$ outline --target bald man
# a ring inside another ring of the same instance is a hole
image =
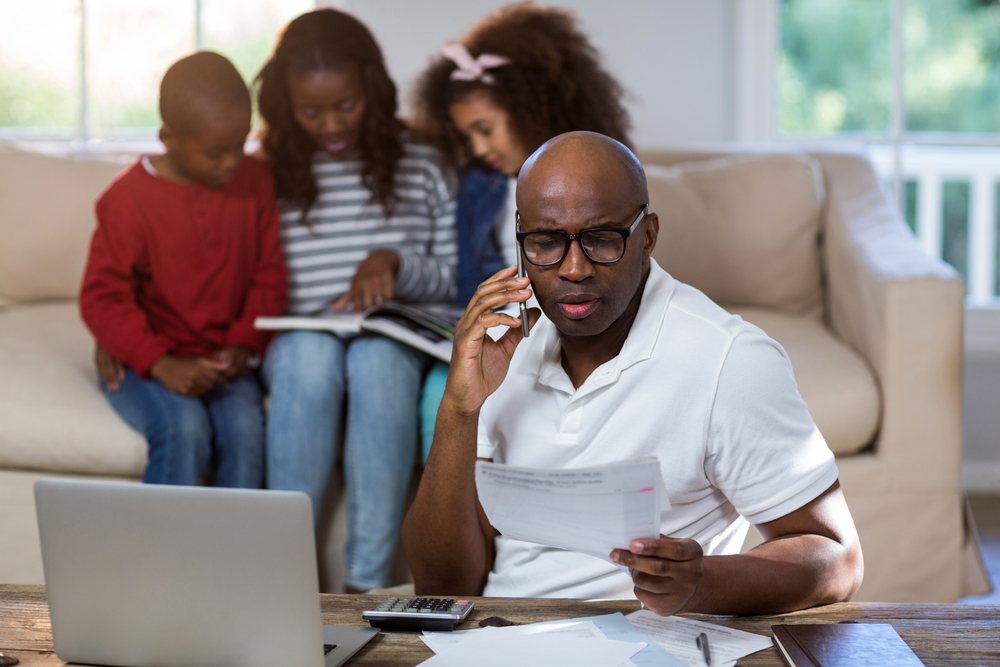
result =
[[[649,257],[657,241],[658,217],[648,210],[648,194],[642,165],[625,146],[601,135],[577,131],[547,141],[525,164],[518,177],[519,243],[529,278],[517,278],[511,266],[481,285],[457,328],[446,391],[439,412],[432,449],[417,496],[404,523],[404,543],[419,594],[484,595],[514,597],[637,598],[656,613],[756,614],[786,611],[849,599],[862,583],[862,554],[853,522],[840,489],[835,461],[799,396],[785,351],[759,329],[724,311],[696,290],[673,279]],[[477,499],[473,468],[477,458],[519,466],[577,468],[653,455],[658,458],[672,509],[661,516],[661,539],[642,539],[609,554],[609,560],[628,567],[628,573],[599,558],[503,537],[489,523]],[[530,310],[531,336],[523,340],[520,320],[496,309],[528,299],[533,290],[544,314]],[[744,555],[739,553],[749,522],[758,528],[765,542]],[[497,342],[485,334],[489,327],[511,327]]]

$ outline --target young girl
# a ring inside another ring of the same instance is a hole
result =
[[[525,3],[505,6],[477,23],[461,42],[448,44],[419,81],[414,95],[414,123],[437,142],[449,166],[462,172],[456,220],[459,252],[456,305],[464,308],[482,282],[503,268],[516,263],[515,214],[515,179],[525,160],[548,139],[568,131],[587,130],[604,134],[628,145],[629,117],[622,103],[623,89],[600,65],[598,53],[578,27],[572,13]],[[434,421],[448,367],[439,363],[429,373],[421,402],[423,458],[426,462],[433,434]]]
[[[266,123],[261,145],[274,170],[277,199],[282,207],[282,238],[289,269],[290,315],[319,315],[332,309],[360,311],[390,298],[420,303],[453,300],[455,258],[454,201],[434,148],[411,141],[397,117],[396,88],[386,72],[381,52],[369,31],[353,17],[332,9],[320,9],[295,18],[284,31],[274,53],[258,75],[259,110]],[[345,588],[349,593],[387,585],[417,445],[418,397],[428,357],[405,345],[377,335],[342,336],[310,331],[292,331],[279,336],[267,351],[262,370],[271,398],[268,422],[267,487],[300,490],[310,495],[317,521],[342,432],[348,509]],[[341,414],[346,395],[346,424],[342,431]]]

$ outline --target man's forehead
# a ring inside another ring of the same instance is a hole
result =
[[[619,219],[642,202],[633,201],[636,197],[633,188],[618,174],[610,172],[600,173],[596,170],[565,166],[540,173],[534,171],[529,179],[519,180],[516,198],[518,210],[523,220],[551,225],[572,224],[584,222],[600,222]]]

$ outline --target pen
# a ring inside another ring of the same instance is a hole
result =
[[[708,667],[711,667],[712,661],[708,638],[706,634],[703,632],[696,637],[696,643],[699,649],[703,652],[705,663]]]

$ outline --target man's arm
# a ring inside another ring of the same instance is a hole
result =
[[[493,540],[497,534],[479,504],[474,480],[479,413],[483,402],[502,383],[515,348],[522,339],[519,319],[493,311],[510,303],[524,301],[529,297],[528,279],[514,277],[515,267],[508,267],[481,285],[457,327],[447,385],[438,413],[433,444],[416,497],[407,514],[402,531],[403,542],[418,594],[477,595],[481,592],[493,563]],[[501,325],[511,327],[500,340],[494,341],[485,334],[488,328]],[[530,314],[532,325],[540,313],[533,308]]]
[[[629,551],[617,550],[611,555],[630,568],[637,598],[659,615],[669,615],[680,611],[715,614],[759,614],[784,612],[851,599],[857,591],[863,578],[863,558],[857,533],[838,481],[810,503],[776,520],[756,526],[766,541],[745,554],[722,556],[702,556],[701,548],[695,540],[670,538],[633,540]]]

